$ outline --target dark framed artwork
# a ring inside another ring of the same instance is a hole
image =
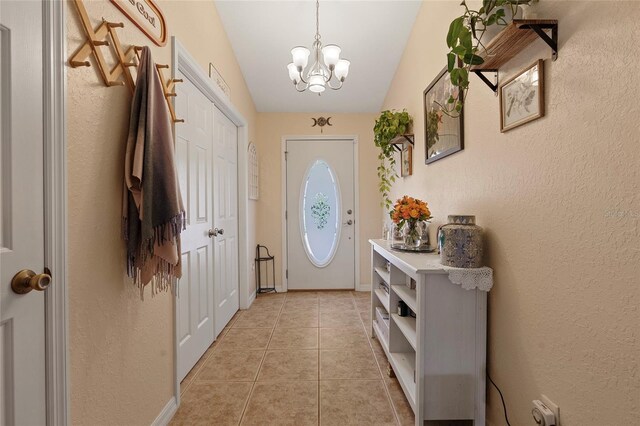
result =
[[[413,162],[412,155],[412,145],[408,143],[404,143],[400,153],[401,177],[406,177],[412,175],[412,160]]]
[[[451,83],[450,77],[446,66],[423,92],[425,132],[425,164],[429,164],[464,149],[464,138],[463,111],[458,116],[452,117],[444,112],[441,107],[446,104],[450,96],[456,97],[459,88]]]
[[[500,107],[500,128],[501,132],[505,132],[519,126],[544,116],[545,112],[544,103],[544,63],[541,59],[521,71],[502,84],[499,89]]]

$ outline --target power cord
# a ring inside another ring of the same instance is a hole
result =
[[[487,377],[492,385],[495,387],[499,394],[502,402],[504,413],[504,415],[507,426],[511,426],[508,417],[506,404],[502,393],[500,389],[491,378],[487,370]]]

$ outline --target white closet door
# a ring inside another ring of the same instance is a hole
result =
[[[176,125],[176,160],[181,193],[186,210],[187,229],[182,234],[182,261],[183,275],[179,285],[179,294],[177,302],[178,364],[178,379],[182,380],[214,340],[213,250],[213,242],[208,233],[213,226],[212,186],[213,166],[214,116],[214,105],[181,73],[176,77],[183,79],[183,83],[177,85],[176,112],[186,122]]]
[[[0,425],[46,425],[45,368],[45,291],[31,291],[25,294],[17,294],[11,290],[12,277],[21,270],[28,269],[37,274],[44,272],[43,112],[42,5],[41,1],[0,1],[0,306]]]
[[[217,235],[213,237],[215,242],[214,279],[215,291],[216,337],[239,309],[238,241],[238,162],[238,129],[219,109],[215,108],[214,143],[214,186],[213,195],[214,225]]]

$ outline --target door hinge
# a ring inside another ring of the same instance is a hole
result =
[[[288,211],[285,211],[285,220],[288,220]]]
[[[288,151],[285,151],[284,153],[285,157],[285,162],[288,158]]]
[[[287,280],[288,278],[288,268],[285,273],[285,276]]]

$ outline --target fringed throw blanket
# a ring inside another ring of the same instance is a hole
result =
[[[140,288],[142,297],[146,285],[152,281],[152,294],[168,290],[175,291],[177,279],[181,277],[180,250],[180,233],[184,228],[185,213],[180,194],[174,160],[174,149],[171,125],[161,82],[148,47],[144,47],[141,53],[135,90],[131,107],[130,123],[126,150],[123,201],[123,234],[127,247],[127,273]]]

